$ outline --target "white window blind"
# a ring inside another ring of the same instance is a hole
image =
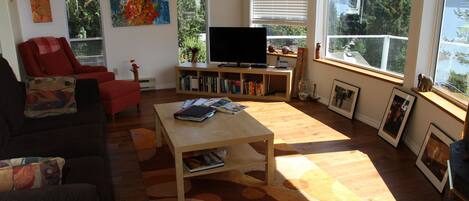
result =
[[[308,5],[308,0],[252,0],[252,23],[267,24],[267,23],[278,24],[306,24]]]

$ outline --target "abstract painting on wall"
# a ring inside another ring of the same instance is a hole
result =
[[[111,2],[112,21],[114,27],[133,26],[143,25],[160,24],[170,24],[169,0],[110,0]]]
[[[52,22],[52,15],[51,11],[50,0],[30,0],[31,7],[32,11],[32,16],[34,24],[35,23],[41,23]]]

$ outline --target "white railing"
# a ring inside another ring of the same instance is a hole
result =
[[[91,38],[72,38],[71,37],[70,42],[79,42],[94,41],[103,40],[103,37],[95,37]]]
[[[333,39],[347,39],[345,38],[354,39],[383,39],[382,52],[381,56],[380,69],[384,71],[387,71],[387,66],[388,62],[390,45],[391,39],[394,39],[406,41],[409,39],[407,37],[403,37],[390,35],[328,35],[326,41],[327,46],[331,45],[330,44],[330,40]]]
[[[105,58],[104,54],[100,54],[96,55],[77,55],[76,57],[79,62],[84,65],[105,65]],[[102,41],[104,40],[103,37],[94,37],[92,38],[72,38],[70,39],[70,43],[76,42],[78,43],[82,42],[95,41]],[[103,46],[102,46],[103,48],[105,47]]]
[[[267,36],[267,38],[268,40],[273,39],[306,39],[306,36],[296,35],[291,35],[293,36],[287,35],[289,36]]]

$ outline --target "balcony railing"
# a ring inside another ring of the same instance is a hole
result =
[[[405,47],[408,39],[407,37],[403,37],[390,35],[328,35],[326,41],[327,47],[331,47],[331,40],[336,39],[350,39],[350,43],[354,40],[361,39],[382,40],[382,44],[381,47],[375,47],[377,48],[381,48],[381,57],[380,61],[379,66],[375,66],[378,67],[382,71],[388,71],[388,67],[389,57],[391,45],[391,40],[400,40],[400,41],[405,43]],[[346,52],[351,50],[347,50],[347,47],[344,47],[343,51]],[[367,65],[363,63],[358,63],[356,64],[363,65]],[[327,54],[329,56],[331,52],[330,53],[328,49]],[[399,72],[394,72],[397,73],[401,73]]]
[[[70,39],[70,41],[72,49],[78,60],[82,65],[103,66],[105,65],[105,58],[104,53],[103,38],[101,37],[96,37],[94,38],[76,38]]]

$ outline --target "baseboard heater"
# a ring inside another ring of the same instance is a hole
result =
[[[139,79],[139,80],[141,91],[155,90],[155,78],[143,78]]]

